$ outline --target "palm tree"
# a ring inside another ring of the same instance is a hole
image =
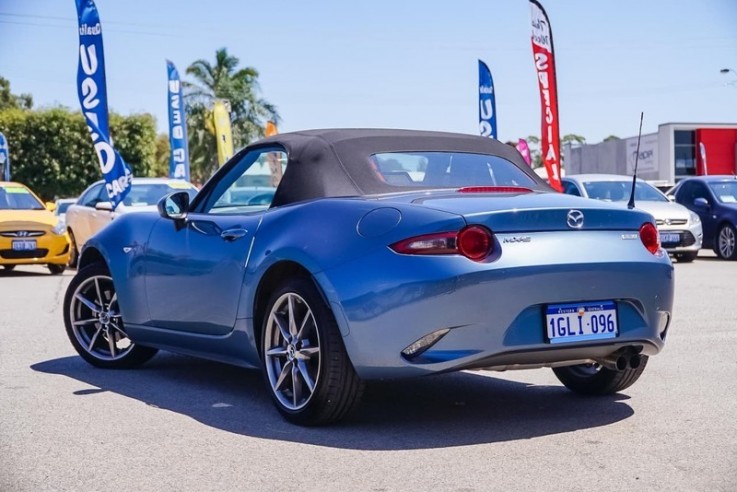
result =
[[[279,118],[276,107],[259,96],[260,90],[258,79],[258,71],[252,67],[238,68],[239,61],[237,57],[229,55],[225,47],[216,51],[214,64],[202,59],[195,61],[186,69],[186,73],[194,78],[195,82],[184,82],[188,118],[191,171],[193,177],[203,181],[217,168],[214,133],[212,128],[207,122],[213,104],[216,99],[226,100],[230,102],[233,139],[236,148],[244,146],[253,140],[263,137],[265,123],[269,120],[278,122]]]

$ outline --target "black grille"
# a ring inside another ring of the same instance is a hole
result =
[[[676,242],[663,242],[662,246],[666,248],[687,247],[695,244],[696,240],[692,233],[689,231],[673,231],[675,232],[668,231],[664,231],[671,234],[678,234],[680,240]]]
[[[45,257],[48,253],[48,249],[39,249],[23,251],[19,251],[4,249],[6,250],[0,250],[0,257],[7,259],[19,259],[40,258]]]

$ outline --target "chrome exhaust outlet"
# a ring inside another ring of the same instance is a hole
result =
[[[596,362],[608,369],[616,371],[624,371],[628,366],[628,358],[621,352],[616,352],[605,358],[601,359],[597,359]]]

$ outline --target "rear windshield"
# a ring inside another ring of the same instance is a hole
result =
[[[374,154],[371,159],[377,173],[383,181],[390,185],[402,187],[444,188],[474,186],[537,186],[536,182],[513,163],[499,156],[453,152],[402,152],[400,153],[384,153]]]
[[[41,210],[45,209],[44,205],[37,199],[33,195],[29,190],[22,186],[6,185],[8,186],[0,186],[0,210]]]

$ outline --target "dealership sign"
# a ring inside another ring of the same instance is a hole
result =
[[[658,133],[643,135],[639,145],[639,156],[637,151],[638,143],[638,138],[634,137],[626,139],[627,159],[627,173],[631,175],[634,171],[636,159],[637,161],[637,172],[653,172],[658,170]]]

